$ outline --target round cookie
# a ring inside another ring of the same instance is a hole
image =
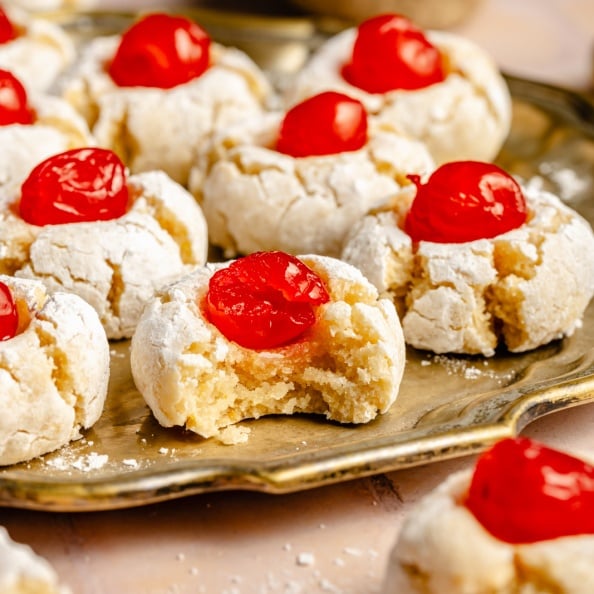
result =
[[[388,122],[402,133],[425,142],[437,164],[462,159],[490,160],[495,157],[508,134],[511,124],[511,100],[508,88],[494,61],[484,50],[472,42],[454,33],[443,31],[425,31],[426,37],[444,57],[446,76],[444,80],[419,89],[396,89],[381,93],[369,92],[348,82],[341,74],[343,66],[349,62],[358,33],[358,28],[349,28],[328,39],[316,51],[308,62],[286,87],[283,98],[289,106],[322,91],[332,89],[359,99],[365,106],[369,114]]]
[[[6,529],[0,525],[0,590],[4,594],[70,594],[70,589],[60,583],[59,578],[55,570],[46,559],[38,555],[27,545],[12,540]]]
[[[33,15],[15,6],[5,4],[4,12],[14,27],[17,34],[16,38],[0,43],[0,68],[13,72],[23,83],[28,90],[47,91],[74,61],[76,55],[73,41],[59,26],[45,19]]]
[[[189,170],[201,145],[213,131],[261,112],[273,95],[272,88],[264,74],[248,56],[240,50],[212,42],[210,49],[210,65],[205,72],[189,81],[169,88],[141,86],[117,86],[107,70],[122,40],[122,35],[96,38],[86,46],[76,67],[63,86],[63,95],[86,118],[99,145],[114,150],[134,173],[161,168],[179,183],[186,184]]]
[[[434,168],[433,161],[423,144],[397,133],[389,126],[370,126],[367,141],[361,149],[333,154],[296,157],[279,152],[274,148],[285,113],[270,113],[229,128],[215,135],[208,150],[204,152],[191,173],[189,187],[201,205],[208,223],[211,243],[222,248],[227,257],[264,250],[281,250],[292,254],[314,253],[336,257],[340,254],[344,237],[354,223],[370,211],[395,201],[410,201],[412,189],[404,177],[409,173],[426,173]]]
[[[298,258],[322,279],[329,295],[329,301],[317,307],[315,323],[300,340],[272,349],[255,349],[243,347],[227,338],[204,314],[204,304],[212,275],[229,264],[210,265],[196,270],[176,283],[161,290],[145,310],[132,339],[131,350],[131,369],[137,386],[159,423],[165,427],[182,426],[206,438],[214,437],[226,443],[240,443],[248,430],[234,424],[242,420],[273,414],[314,413],[342,423],[366,423],[388,410],[397,397],[405,363],[405,349],[399,321],[392,303],[378,298],[377,291],[355,268],[332,258],[309,255]]]
[[[584,312],[594,292],[594,271],[590,259],[594,246],[594,235],[588,222],[552,194],[533,187],[523,188],[529,214],[527,222],[518,228],[492,238],[456,243],[440,243],[421,241],[415,245],[403,230],[402,213],[387,211],[367,217],[353,228],[345,243],[342,257],[362,271],[383,295],[390,295],[397,305],[401,318],[406,341],[410,346],[439,353],[455,353],[493,355],[498,345],[503,344],[512,352],[526,351],[571,334],[581,326]]]
[[[25,461],[55,450],[82,436],[80,431],[91,427],[101,415],[106,397],[109,377],[109,344],[96,312],[80,297],[66,293],[49,294],[41,282],[0,275],[0,279],[11,291],[18,313],[19,326],[16,336],[0,342],[0,400],[3,413],[0,419],[0,465],[7,465]]]

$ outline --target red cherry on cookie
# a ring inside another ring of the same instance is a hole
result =
[[[577,534],[594,534],[594,467],[572,456],[544,446],[525,438],[509,438],[498,442],[478,459],[465,504],[483,526],[498,539],[512,543],[529,543]]]
[[[115,83],[122,87],[141,86],[168,89],[187,82],[201,75],[209,66],[210,37],[199,25],[184,17],[157,13],[147,16],[136,22],[123,34],[118,48],[108,69],[110,75]]]
[[[443,81],[446,75],[443,61],[440,51],[428,41],[423,32],[403,16],[392,14],[375,16],[359,25],[350,61],[343,66],[342,75],[347,82],[370,93],[385,93],[396,89],[415,90]]]
[[[16,335],[18,326],[18,315],[16,306],[9,287],[0,281],[0,341],[4,341],[14,337]]]
[[[219,270],[211,277],[205,305],[207,318],[229,339],[244,347],[252,349],[268,349],[280,347],[296,340],[316,322],[315,307],[329,301],[329,295],[321,278],[296,257],[279,251],[267,252],[257,252],[234,261],[227,267]]]
[[[16,29],[11,21],[6,14],[4,10],[0,6],[0,44],[6,43],[11,41],[15,39],[18,35]]]
[[[97,148],[81,148],[67,151],[48,158],[36,166],[22,185],[19,208],[21,217],[30,224],[39,225],[71,223],[115,219],[125,214],[128,204],[128,194],[127,177],[125,167],[117,155],[110,150]]]
[[[276,149],[280,152],[296,157],[318,156],[357,150],[364,146],[367,140],[367,114],[361,102],[338,92],[329,91],[321,93],[307,99],[288,110],[281,124]]]
[[[417,193],[403,226],[414,242],[427,241],[442,243],[460,243],[485,238],[491,238],[521,226],[526,221],[527,215],[525,199],[520,186],[509,174],[493,164],[473,161],[459,161],[444,164],[431,174],[426,184],[421,184],[418,176],[414,175],[408,177],[417,185]]]
[[[31,125],[34,120],[34,113],[28,104],[28,100],[26,91],[22,84],[11,72],[0,69],[0,126],[16,124]]]

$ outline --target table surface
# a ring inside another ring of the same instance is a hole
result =
[[[0,524],[5,525],[14,539],[27,543],[52,562],[65,583],[77,594],[197,594],[321,594],[326,593],[371,594],[380,592],[388,557],[403,519],[417,501],[453,471],[471,466],[474,458],[467,457],[282,496],[243,492],[212,493],[133,509],[90,513],[48,513],[0,508]],[[594,29],[594,2],[588,0],[485,0],[469,18],[456,27],[456,31],[480,42],[508,73],[579,89],[591,88]],[[523,433],[553,446],[594,458],[594,405],[586,405],[551,414],[529,425]],[[170,5],[174,2],[145,2],[128,0],[125,5],[136,8]],[[121,8],[125,3],[112,1],[111,6]]]

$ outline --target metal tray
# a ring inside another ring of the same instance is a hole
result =
[[[514,435],[534,419],[557,410],[594,401],[594,302],[586,312],[583,327],[571,337],[522,355],[502,353],[493,358],[430,355],[410,349],[400,395],[389,413],[364,426],[343,426],[312,416],[270,417],[248,422],[252,429],[248,444],[225,446],[178,429],[160,428],[135,388],[129,370],[129,341],[112,344],[112,379],[103,418],[81,440],[41,458],[0,470],[0,505],[54,511],[86,511],[131,507],[207,491],[246,489],[272,493],[285,493],[478,452],[504,436]],[[552,190],[594,224],[594,107],[585,97],[558,88],[509,77],[514,109],[512,132],[498,159],[502,166],[530,183],[540,183]],[[317,30],[307,28],[300,40],[291,34],[280,38],[292,47],[308,48]],[[95,17],[76,17],[69,23],[84,23],[75,30],[90,33],[105,32]],[[295,65],[292,54],[289,63],[274,62],[273,69],[286,75]],[[274,44],[279,42],[279,30],[275,28]],[[118,25],[128,17],[118,16]],[[265,44],[272,39],[260,36]]]

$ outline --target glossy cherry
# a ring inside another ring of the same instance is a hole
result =
[[[296,157],[318,156],[357,150],[364,146],[367,140],[367,114],[361,102],[339,92],[327,91],[309,98],[291,108],[285,115],[280,128],[276,148],[280,152]]]
[[[4,283],[0,281],[0,341],[4,341],[14,337],[16,335],[18,326],[18,315],[16,306],[10,288]]]
[[[208,68],[210,60],[210,37],[199,25],[184,17],[155,12],[139,20],[123,33],[119,46],[108,68],[109,73],[116,84],[123,87],[140,86],[168,89],[187,82],[199,76]]]
[[[359,25],[350,60],[342,67],[342,76],[349,83],[370,93],[385,93],[396,89],[415,90],[443,81],[446,75],[443,58],[439,50],[427,40],[423,32],[406,18],[396,14],[386,14],[370,18]]]
[[[19,208],[21,217],[29,223],[41,226],[51,224],[58,224],[115,219],[125,214],[128,206],[128,191],[126,169],[119,157],[110,150],[98,148],[81,148],[67,151],[48,158],[36,166],[22,185]]]
[[[230,340],[250,349],[272,349],[294,342],[316,322],[315,307],[329,301],[329,295],[321,278],[296,257],[279,251],[257,252],[234,261],[229,266],[217,271],[211,278],[205,304],[207,318]]]
[[[4,10],[0,6],[0,44],[6,43],[11,41],[15,39],[18,35],[17,31],[11,20],[9,19]]]
[[[594,534],[594,467],[574,457],[522,437],[501,440],[479,457],[476,466],[465,504],[483,526],[498,539],[512,543],[529,543],[577,534]]]
[[[417,192],[405,222],[405,230],[415,242],[426,241],[441,243],[460,243],[485,238],[491,238],[521,226],[526,221],[527,213],[524,195],[518,183],[508,174],[494,164],[472,161],[458,161],[444,164],[431,174],[426,184],[422,184],[418,176],[414,175],[408,176],[417,187]]]
[[[34,111],[30,108],[26,91],[22,84],[11,72],[0,69],[0,126],[16,124],[31,125],[34,121]]]

